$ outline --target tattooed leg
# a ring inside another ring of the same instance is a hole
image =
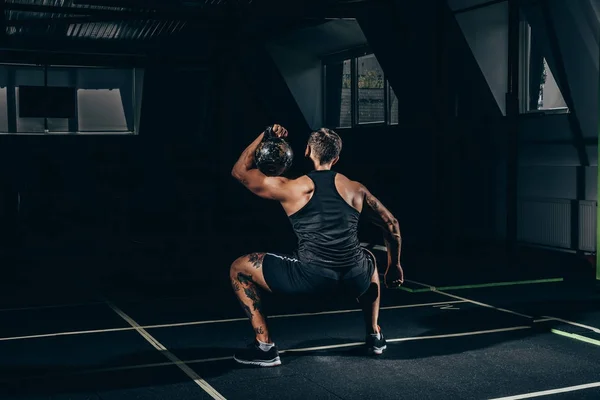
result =
[[[230,278],[233,289],[245,313],[249,319],[255,332],[256,338],[260,341],[266,343],[272,343],[269,334],[266,321],[266,317],[262,308],[262,302],[260,294],[260,289],[270,290],[265,282],[262,270],[262,263],[265,253],[254,253],[237,259],[232,265],[230,269]]]

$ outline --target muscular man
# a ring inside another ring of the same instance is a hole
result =
[[[305,152],[314,165],[314,170],[308,174],[292,180],[281,177],[270,177],[253,167],[255,149],[262,140],[264,133],[260,134],[244,151],[232,169],[232,175],[252,192],[260,197],[280,202],[289,219],[298,238],[298,248],[293,256],[270,253],[253,253],[239,258],[231,264],[230,272],[231,284],[255,331],[256,339],[248,348],[235,354],[234,359],[240,363],[267,367],[281,364],[278,351],[270,336],[261,304],[261,290],[282,294],[298,294],[313,293],[340,289],[350,295],[357,298],[363,310],[366,327],[366,346],[371,354],[380,355],[386,348],[386,342],[378,325],[380,286],[374,255],[361,247],[357,234],[357,227],[361,211],[383,229],[388,255],[388,264],[385,276],[385,287],[396,288],[403,283],[403,272],[400,262],[401,238],[398,221],[363,185],[331,170],[338,160],[342,145],[341,138],[332,130],[323,128],[310,135]],[[273,125],[273,133],[279,137],[287,137],[287,130],[279,125]]]

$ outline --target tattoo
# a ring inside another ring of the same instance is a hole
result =
[[[233,288],[235,292],[238,292],[240,289],[240,284],[234,280],[232,278],[231,283]]]
[[[250,309],[247,305],[242,303],[242,307],[243,307],[245,313],[249,319],[252,319],[253,314],[252,313]]]
[[[251,264],[257,269],[261,267],[264,257],[264,253],[253,253],[248,256],[248,257]]]
[[[238,281],[242,284],[245,284],[252,283],[252,276],[240,272],[237,277]]]
[[[264,330],[262,326],[259,327],[255,329],[256,334],[264,334]]]
[[[366,201],[369,206],[374,210],[378,210],[380,205],[376,198],[373,196],[367,196]]]
[[[247,288],[244,288],[244,292],[248,298],[252,301],[253,309],[258,312],[262,314],[262,306],[260,298],[257,292],[256,287],[252,285]]]

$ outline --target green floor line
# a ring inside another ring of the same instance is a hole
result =
[[[413,289],[401,286],[399,289],[412,293],[416,293],[429,292],[437,290],[444,291],[457,290],[479,288],[493,287],[508,286],[517,285],[536,284],[545,283],[562,282],[564,278],[548,278],[550,279],[530,280],[523,281],[501,282],[491,283],[477,284],[467,285],[449,286],[445,286],[426,288]]]
[[[412,293],[416,292],[412,289],[401,286],[396,289],[401,290],[411,293]]]
[[[548,278],[550,279],[528,280],[522,281],[502,282],[490,283],[467,285],[435,287],[440,290],[455,290],[477,288],[505,286],[520,285],[545,283],[562,282],[564,278]]]
[[[598,346],[600,346],[600,340],[592,339],[585,336],[570,333],[555,329],[551,329],[551,332],[558,335],[570,338],[576,340],[584,342]]]

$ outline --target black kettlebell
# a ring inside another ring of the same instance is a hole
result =
[[[282,138],[277,137],[273,132],[273,127],[269,126],[264,132],[263,140],[260,142],[255,152],[255,163],[258,169],[266,175],[269,176],[279,176],[286,172],[292,164],[293,158],[293,152],[291,146]]]

